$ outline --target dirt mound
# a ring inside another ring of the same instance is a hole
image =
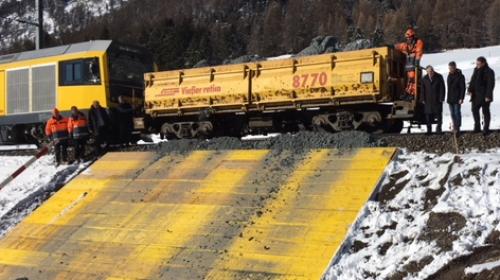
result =
[[[443,251],[448,251],[452,249],[453,243],[458,237],[456,233],[465,226],[466,222],[465,218],[458,213],[437,213],[431,212],[429,218],[427,222],[427,226],[424,232],[421,237],[421,239],[430,242],[435,241],[437,246]]]

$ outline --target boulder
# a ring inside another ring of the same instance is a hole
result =
[[[265,58],[263,58],[258,55],[245,55],[232,59],[227,59],[223,61],[224,66],[225,65],[230,64],[239,64],[243,63],[250,62],[265,60]]]
[[[343,51],[349,51],[365,49],[372,48],[373,46],[371,40],[367,39],[357,39],[345,45],[345,46],[343,49]]]
[[[309,46],[297,54],[297,56],[304,56],[321,54],[326,53],[334,52],[339,50],[339,42],[337,38],[332,36],[319,36],[314,38],[313,38]]]

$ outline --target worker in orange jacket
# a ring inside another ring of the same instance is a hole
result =
[[[75,160],[80,161],[78,162],[83,162],[85,154],[85,146],[87,142],[89,135],[88,122],[85,116],[76,106],[71,106],[71,112],[72,112],[68,122],[68,132],[70,136],[73,140],[74,149],[75,153]]]
[[[420,62],[424,53],[424,42],[420,39],[416,37],[416,34],[413,28],[409,28],[405,34],[406,42],[400,43],[395,45],[395,48],[400,51],[406,55],[406,63],[405,70],[407,74],[407,85],[405,90],[410,100],[414,100],[416,93],[416,78],[417,70],[420,66]]]
[[[69,134],[68,131],[68,119],[61,115],[58,109],[54,107],[51,117],[46,124],[45,131],[46,135],[50,140],[54,142],[54,149],[56,161],[56,165],[59,165],[63,162],[67,162],[67,151]]]

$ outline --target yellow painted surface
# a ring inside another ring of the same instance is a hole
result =
[[[278,60],[265,61],[227,66],[219,66],[185,70],[178,70],[145,74],[146,86],[145,96],[147,112],[153,114],[172,114],[180,112],[187,113],[209,107],[215,111],[233,110],[237,111],[256,110],[260,111],[281,108],[294,108],[304,106],[330,106],[350,102],[381,102],[392,101],[391,89],[388,81],[393,51],[385,47],[379,48],[326,54]],[[362,73],[373,73],[373,81],[362,82],[361,77]]]
[[[6,90],[5,71],[1,70],[0,71],[0,116],[2,116],[6,114],[6,107],[5,109],[6,97],[5,90]]]
[[[376,186],[395,150],[390,148],[377,148],[348,151],[316,150],[299,155],[284,151],[280,154],[264,150],[206,151],[169,155],[159,159],[149,153],[116,153],[108,154],[58,192],[0,241],[0,279],[15,279],[21,277],[34,279],[319,279],[339,249],[349,229]],[[294,158],[294,163],[283,167],[284,160]]]

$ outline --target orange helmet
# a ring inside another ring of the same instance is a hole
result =
[[[411,38],[415,37],[416,34],[414,29],[412,28],[410,28],[406,31],[405,36],[407,38]]]

